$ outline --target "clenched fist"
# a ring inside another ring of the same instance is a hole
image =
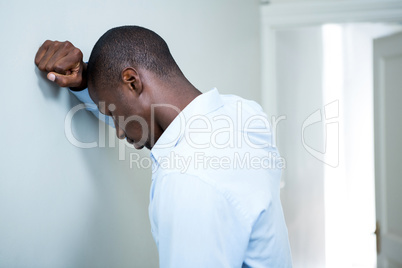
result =
[[[77,91],[87,88],[87,79],[86,72],[87,66],[83,61],[83,55],[80,49],[76,48],[73,44],[68,41],[63,42],[46,40],[39,49],[35,57],[35,63],[41,71],[48,72],[47,78],[62,87],[69,87]]]

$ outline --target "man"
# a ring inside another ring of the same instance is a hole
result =
[[[291,267],[291,258],[286,227],[279,196],[279,185],[281,172],[279,155],[271,140],[272,136],[266,116],[258,104],[232,95],[220,95],[216,89],[203,94],[187,80],[174,60],[164,40],[154,32],[138,26],[125,26],[112,29],[105,33],[94,46],[88,64],[84,64],[82,52],[70,43],[46,41],[38,50],[35,61],[39,69],[48,72],[47,78],[63,87],[70,87],[72,93],[84,102],[94,102],[102,113],[112,117],[118,138],[125,139],[139,149],[145,147],[151,150],[153,170],[149,210],[152,233],[158,248],[161,267]]]

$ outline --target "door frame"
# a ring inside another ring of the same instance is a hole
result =
[[[278,31],[302,27],[317,26],[334,23],[356,23],[360,22],[371,23],[388,23],[397,22],[402,20],[402,1],[398,0],[350,0],[346,1],[332,0],[324,1],[316,0],[303,2],[267,3],[267,1],[261,0],[260,16],[261,54],[261,103],[264,109],[269,116],[279,116],[277,105],[278,99],[277,75],[276,71],[277,61],[277,51],[276,44]]]
[[[332,23],[373,22],[396,22],[402,20],[402,1],[398,0],[368,0],[364,1],[358,0],[339,1],[335,0],[325,1],[314,0],[316,1],[289,3],[267,3],[267,1],[261,1],[260,17],[261,45],[261,87],[262,105],[269,116],[278,115],[277,105],[276,60],[276,46],[277,30],[289,29],[306,26],[314,26]]]
[[[386,97],[386,84],[384,78],[384,74],[385,61],[393,57],[400,57],[400,49],[391,49],[387,46],[391,41],[400,44],[402,41],[402,33],[400,33],[385,37],[387,39],[375,39],[375,43],[382,49],[386,48],[386,52],[377,53],[379,52],[374,50],[374,69],[375,73],[374,78],[374,104],[375,136],[376,140],[375,147],[375,178],[382,178],[375,181],[376,193],[377,198],[376,201],[377,222],[376,231],[377,237],[380,236],[380,243],[377,243],[377,253],[378,259],[377,263],[382,265],[378,267],[388,267],[390,258],[401,263],[402,257],[398,251],[401,247],[401,243],[400,239],[394,237],[388,225],[388,218],[387,203],[385,199],[387,192],[387,176],[386,163],[387,159],[386,142],[386,136],[387,130],[385,120],[386,113],[384,109]]]

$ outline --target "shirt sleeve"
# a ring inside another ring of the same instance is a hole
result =
[[[114,124],[113,119],[109,116],[105,115],[101,113],[100,112],[96,104],[94,103],[89,94],[88,89],[86,89],[79,91],[74,91],[70,89],[69,90],[70,92],[78,98],[81,102],[85,104],[85,109],[89,111],[95,115],[98,119],[106,123],[114,128]]]
[[[158,184],[158,192],[153,201],[155,210],[156,228],[154,235],[159,251],[160,268],[172,267],[177,268],[218,267],[222,268],[237,267],[242,267],[244,256],[246,251],[251,230],[229,197],[220,192],[208,183],[197,177],[180,173],[167,175],[161,178]]]

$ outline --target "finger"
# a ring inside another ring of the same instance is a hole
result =
[[[66,74],[67,71],[82,60],[82,55],[81,51],[77,48],[76,48],[68,41],[57,44],[57,48],[56,48],[54,53],[50,58],[46,65],[46,70],[49,71],[56,71],[57,73]],[[74,53],[75,50],[79,51],[81,56],[81,58],[80,59],[79,55]],[[59,64],[65,62],[63,61],[67,61],[67,64]],[[73,61],[77,61],[73,63],[70,62]]]
[[[38,50],[35,57],[35,64],[38,66],[41,60],[45,54],[48,49],[48,48],[52,42],[53,41],[47,40],[41,45],[41,46]]]
[[[79,49],[75,49],[66,55],[62,58],[55,62],[53,67],[54,71],[60,74],[66,74],[69,72],[78,72],[81,66],[82,62],[82,53]]]
[[[39,63],[38,68],[43,71],[52,71],[47,64],[51,57],[55,54],[56,50],[58,47],[58,42],[56,41],[50,46],[48,48],[42,57]]]
[[[61,87],[75,87],[79,86],[78,77],[79,76],[75,73],[70,75],[64,75],[57,73],[53,72],[49,72],[51,73],[48,73],[47,78],[51,81],[55,82],[57,84]]]
[[[68,55],[68,51],[62,50],[56,50],[53,56],[47,62],[45,67],[47,71],[54,71],[61,74],[66,74],[66,71],[69,69],[65,69],[55,68],[59,65],[56,65],[57,62],[65,60],[64,58]]]

